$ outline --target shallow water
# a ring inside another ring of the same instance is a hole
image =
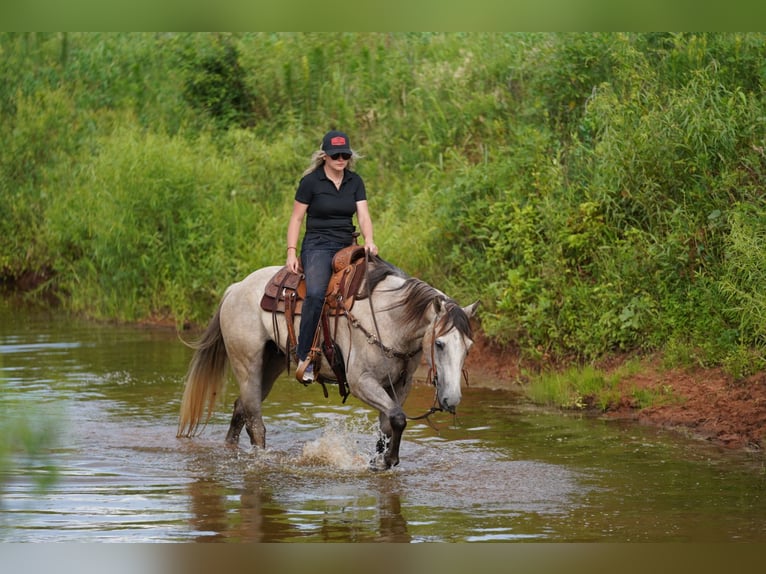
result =
[[[434,428],[424,421],[410,422],[404,437],[399,468],[377,473],[368,469],[376,438],[374,413],[353,398],[342,405],[333,387],[327,400],[318,386],[305,387],[284,376],[266,402],[267,451],[252,450],[244,437],[238,449],[222,446],[237,386],[230,382],[224,404],[200,437],[191,440],[174,437],[183,379],[191,354],[172,331],[92,324],[0,302],[0,404],[5,422],[22,415],[32,425],[52,429],[52,447],[43,456],[14,456],[0,483],[0,541],[108,541],[131,542],[180,541],[337,541],[341,542],[598,541],[766,541],[766,477],[762,456],[721,451],[704,443],[634,424],[563,414],[530,406],[513,393],[480,388],[474,376],[456,418],[440,413],[431,418]],[[410,416],[425,412],[433,400],[431,388],[419,383],[405,406]],[[54,483],[40,486],[37,479],[53,470],[58,474]]]

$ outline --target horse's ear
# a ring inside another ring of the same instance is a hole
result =
[[[463,310],[469,318],[472,318],[475,314],[480,302],[477,300],[472,304],[466,307],[463,307]]]
[[[440,296],[436,296],[433,301],[434,309],[437,315],[438,315],[442,312],[443,304],[442,298]]]

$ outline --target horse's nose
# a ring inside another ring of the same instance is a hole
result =
[[[449,400],[446,399],[442,401],[442,408],[447,411],[451,414],[455,414],[456,413],[456,409],[455,405],[451,405],[449,404]]]

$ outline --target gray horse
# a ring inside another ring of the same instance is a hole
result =
[[[398,464],[401,438],[408,420],[402,407],[411,387],[414,373],[424,356],[429,369],[429,378],[436,387],[437,409],[454,413],[461,399],[461,382],[465,357],[472,344],[470,320],[479,302],[464,308],[440,291],[379,258],[374,257],[369,260],[366,277],[360,291],[370,296],[358,299],[351,310],[341,315],[334,337],[344,361],[350,393],[379,412],[380,429],[383,436],[378,447],[383,456],[370,462],[373,468],[389,468]],[[236,446],[243,426],[252,444],[265,449],[265,428],[262,418],[262,405],[277,378],[286,368],[287,327],[284,315],[274,316],[260,307],[260,300],[268,283],[280,267],[266,267],[229,286],[215,314],[198,343],[187,374],[178,427],[178,437],[193,437],[203,422],[203,412],[207,406],[206,422],[210,417],[225,380],[228,361],[239,384],[239,392],[226,441]],[[320,371],[332,372],[324,358]]]

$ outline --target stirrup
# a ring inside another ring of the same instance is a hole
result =
[[[309,384],[314,382],[315,376],[313,365],[313,362],[310,356],[299,363],[297,367],[295,375],[297,380],[303,384]],[[308,373],[306,372],[308,369]]]

